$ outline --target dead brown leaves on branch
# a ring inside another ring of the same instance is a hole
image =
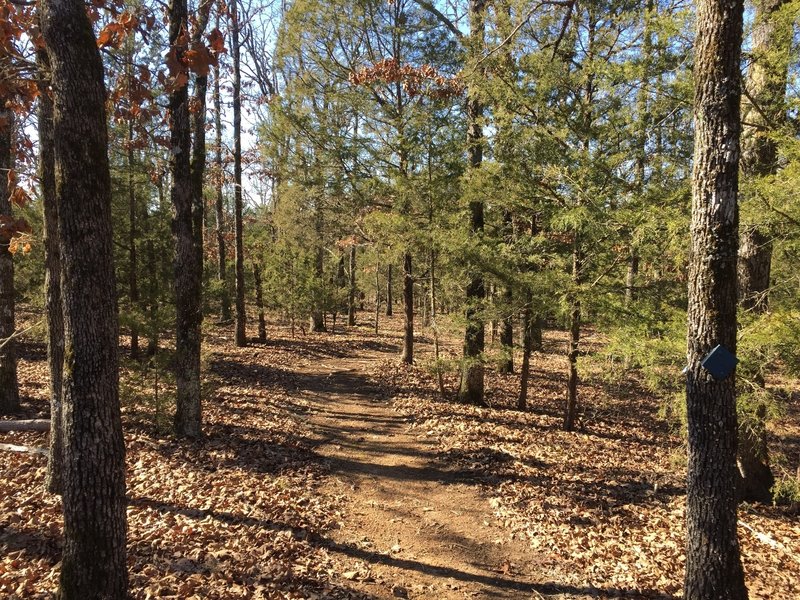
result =
[[[386,58],[370,66],[364,67],[350,73],[348,80],[352,85],[370,85],[378,82],[385,83],[401,83],[404,90],[410,97],[424,96],[442,100],[462,96],[465,90],[465,85],[459,77],[449,77],[441,74],[433,67],[427,64],[417,67],[410,65],[401,65],[396,58]]]

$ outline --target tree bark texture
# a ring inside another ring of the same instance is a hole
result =
[[[195,438],[202,436],[201,384],[200,377],[201,324],[202,320],[201,306],[197,292],[202,283],[202,274],[197,269],[197,247],[195,229],[194,206],[195,200],[191,164],[192,149],[188,86],[184,85],[169,94],[169,120],[171,135],[171,149],[170,166],[172,174],[171,195],[173,214],[172,224],[175,247],[174,273],[176,302],[176,384],[177,392],[174,426],[176,435]],[[188,48],[181,38],[181,33],[188,30],[188,13],[186,0],[173,0],[169,10],[169,39],[171,47],[176,48],[179,60]]]
[[[458,398],[460,402],[475,405],[484,405],[484,375],[483,354],[485,346],[485,329],[482,314],[482,305],[486,295],[483,273],[473,264],[466,290],[466,327],[463,351],[463,364]],[[467,122],[467,148],[469,169],[476,169],[481,166],[483,155],[483,131],[481,121],[485,109],[473,90],[468,92],[466,104]],[[482,51],[485,26],[485,7],[484,0],[470,0],[470,46],[476,56]],[[484,226],[484,203],[480,200],[470,202],[470,228],[472,236],[476,238],[482,234]]]
[[[688,600],[741,600],[747,597],[737,535],[737,510],[735,492],[737,432],[735,373],[719,381],[699,364],[718,343],[736,354],[737,302],[736,276],[738,239],[738,185],[740,114],[740,56],[742,36],[743,5],[741,0],[702,0],[698,3],[694,74],[695,106],[695,145],[692,184],[691,254],[689,271],[687,377],[688,458],[687,489],[687,535],[684,597]]]
[[[0,414],[9,414],[19,410],[19,395],[17,375],[16,341],[12,339],[8,340],[15,332],[15,310],[14,267],[13,256],[10,250],[11,236],[0,236],[0,343],[6,342],[0,348]],[[5,107],[5,99],[0,96],[0,219],[12,219],[12,212],[9,197],[11,191],[8,187],[8,173],[14,166],[13,132],[14,128],[14,115],[12,110]]]
[[[62,378],[64,355],[64,332],[60,274],[61,266],[58,227],[58,218],[53,129],[53,104],[49,83],[44,77],[50,71],[49,60],[46,51],[42,50],[37,53],[37,63],[40,74],[39,87],[40,91],[38,120],[40,185],[43,209],[43,230],[45,257],[45,310],[48,338],[48,356],[51,417],[50,422],[49,456],[46,483],[46,490],[57,495],[62,493],[63,451],[63,423]]]
[[[241,139],[241,88],[240,45],[239,36],[240,26],[238,16],[238,0],[234,0],[231,5],[233,80],[233,124],[234,146],[234,190],[235,234],[235,293],[236,315],[236,345],[242,347],[246,345],[246,318],[244,268],[243,224],[242,156]]]
[[[64,462],[63,479],[64,545],[58,597],[62,600],[110,599],[123,600],[127,595],[125,461],[118,391],[118,334],[111,212],[111,199],[103,65],[84,3],[77,0],[41,0],[41,28],[51,64],[54,107],[53,136],[55,143],[55,164],[64,324],[63,400],[64,404]]]
[[[414,356],[414,308],[413,304],[414,298],[413,289],[414,283],[412,267],[412,255],[407,251],[404,255],[403,268],[403,273],[404,277],[403,284],[404,314],[404,326],[403,349],[401,357],[402,362],[409,364],[413,364]]]

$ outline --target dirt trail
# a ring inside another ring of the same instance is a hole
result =
[[[343,561],[345,576],[370,598],[519,598],[566,597],[533,581],[532,551],[498,523],[478,483],[438,462],[434,443],[412,428],[410,419],[395,412],[365,373],[372,362],[388,355],[373,354],[365,358],[331,358],[307,366],[299,375],[298,391],[311,401],[310,421],[322,439],[316,451],[328,460],[333,476],[323,491],[346,498],[342,528],[331,533],[328,548]]]

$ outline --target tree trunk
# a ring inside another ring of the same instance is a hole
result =
[[[742,0],[702,0],[698,3],[694,74],[695,104],[695,144],[692,187],[691,255],[689,272],[687,378],[688,463],[687,490],[687,536],[684,596],[687,600],[741,600],[747,597],[737,535],[737,512],[735,492],[737,429],[735,373],[722,380],[715,379],[700,363],[715,346],[721,345],[735,355],[736,343],[738,212],[737,206],[740,115],[740,57],[743,11]]]
[[[380,301],[380,260],[378,251],[376,249],[376,261],[375,265],[376,269],[375,282],[375,318],[374,331],[376,336],[378,335],[379,331]]]
[[[56,201],[56,181],[53,130],[53,104],[49,88],[49,80],[44,79],[51,70],[46,51],[40,49],[37,53],[37,64],[40,75],[39,87],[40,93],[38,123],[39,149],[39,174],[43,211],[45,262],[45,309],[48,337],[48,356],[51,417],[50,424],[49,456],[46,483],[46,490],[57,495],[62,493],[63,451],[63,426],[62,375],[64,356],[64,331],[60,277],[61,264],[58,229],[58,209]]]
[[[234,0],[231,5],[233,80],[233,109],[234,165],[235,257],[236,325],[236,345],[242,347],[246,345],[246,318],[244,268],[243,225],[242,155],[241,142],[241,85],[239,32],[240,26],[238,19],[238,0]]]
[[[221,290],[220,320],[227,323],[231,318],[231,306],[229,289],[227,281],[226,256],[226,244],[224,236],[224,199],[223,195],[224,171],[222,156],[222,129],[220,83],[220,67],[217,63],[214,67],[214,87],[213,96],[216,140],[215,141],[216,148],[215,161],[216,168],[215,189],[216,194],[215,203],[215,230],[217,246],[217,254],[218,266],[217,277]],[[217,28],[219,28],[219,14],[217,20]]]
[[[202,316],[197,290],[201,283],[202,274],[197,271],[197,245],[195,231],[194,187],[190,159],[192,153],[188,85],[184,85],[169,94],[169,116],[171,135],[171,199],[173,210],[173,234],[175,245],[174,275],[176,300],[176,410],[174,422],[175,431],[178,436],[196,438],[202,435],[201,389],[200,372],[200,328]],[[186,0],[173,0],[169,12],[169,35],[170,45],[177,50],[179,60],[187,50],[187,45],[181,34],[188,30],[188,13]]]
[[[393,266],[390,262],[387,267],[387,297],[386,316],[393,316],[393,298],[392,293],[393,281]]]
[[[65,541],[61,566],[59,598],[63,600],[83,600],[89,598],[124,600],[127,594],[125,462],[118,391],[118,334],[111,212],[111,184],[109,171],[103,66],[84,3],[77,0],[41,0],[41,27],[51,65],[54,96],[55,165],[62,275],[65,355],[63,377],[64,425],[63,505]]]
[[[1,237],[0,242],[0,345],[0,414],[10,414],[19,410],[19,395],[17,375],[16,341],[12,337],[15,332],[15,310],[14,267],[13,256],[9,249],[10,237]],[[14,166],[13,130],[14,126],[14,112],[9,108],[5,108],[6,100],[0,96],[0,220],[12,218],[11,204],[9,198],[11,191],[8,187],[8,173]]]
[[[431,248],[429,268],[429,274],[430,314],[433,337],[434,358],[436,366],[437,382],[440,395],[445,397],[445,390],[443,378],[442,365],[439,364],[440,358],[440,346],[437,319],[436,270],[436,251]]]
[[[258,340],[263,343],[266,342],[266,324],[263,297],[263,289],[261,275],[261,268],[259,264],[254,261],[252,266],[254,278],[256,297],[256,304],[258,312]]]
[[[407,251],[404,255],[403,270],[404,277],[403,286],[404,312],[404,328],[403,349],[401,357],[402,362],[409,364],[413,364],[414,358],[414,299],[413,289],[414,283],[412,269],[412,255]]]
[[[460,402],[475,405],[484,405],[484,374],[483,355],[485,344],[485,334],[482,313],[482,305],[485,298],[484,278],[477,265],[472,265],[470,277],[466,291],[466,327],[463,351],[463,364],[458,398]],[[475,91],[471,89],[468,93],[467,104],[467,146],[469,169],[476,169],[481,166],[483,154],[483,134],[481,120],[484,108]],[[470,47],[474,56],[478,56],[483,47],[485,26],[484,17],[485,7],[484,0],[470,0]],[[470,206],[470,228],[473,238],[477,238],[482,234],[484,226],[484,206],[482,201],[471,201]]]
[[[573,243],[573,256],[572,277],[575,288],[572,295],[570,313],[570,339],[568,355],[568,369],[567,398],[564,417],[564,431],[574,431],[578,409],[578,374],[577,361],[579,353],[581,318],[581,305],[578,287],[581,282],[581,273],[583,266],[583,256],[581,250],[579,235],[576,231]]]
[[[133,129],[133,121],[129,119],[128,128],[128,138],[127,159],[128,181],[129,223],[128,251],[129,273],[129,298],[131,307],[130,342],[130,358],[139,359],[139,331],[137,311],[140,299],[139,294],[137,271],[137,255],[136,244],[138,235],[137,230],[136,200],[134,170]]]
[[[357,289],[356,274],[356,253],[357,249],[355,245],[350,247],[349,264],[349,285],[348,308],[348,326],[356,326],[356,293]]]
[[[532,347],[532,324],[533,324],[530,295],[529,295],[522,314],[522,339],[523,343],[522,354],[522,360],[520,376],[520,384],[517,402],[517,408],[524,411],[527,407],[527,398],[530,364],[530,358]]]
[[[500,341],[502,352],[502,359],[499,366],[499,372],[511,375],[514,371],[513,353],[514,355],[514,345],[513,320],[514,316],[512,312],[513,302],[513,291],[510,285],[506,285],[503,295],[504,301],[504,309],[505,315],[502,320],[502,326],[500,334]]]

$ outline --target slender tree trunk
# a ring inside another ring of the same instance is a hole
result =
[[[375,273],[375,322],[374,331],[376,336],[378,335],[379,331],[380,301],[380,256],[376,248],[376,261],[375,265],[376,269]]]
[[[234,152],[234,174],[235,246],[236,336],[236,345],[242,347],[246,345],[246,321],[244,265],[243,230],[242,150],[241,145],[241,87],[239,26],[238,15],[238,0],[234,0],[231,6],[232,44],[232,53],[234,77],[233,82],[233,118]]]
[[[356,293],[357,289],[356,274],[356,253],[357,249],[355,245],[350,247],[349,264],[349,286],[348,309],[348,326],[355,326],[356,322]]]
[[[195,230],[195,193],[190,160],[192,152],[188,86],[184,85],[169,94],[169,114],[172,151],[170,161],[172,177],[170,194],[173,210],[173,235],[175,243],[174,277],[176,300],[176,384],[177,392],[174,424],[176,435],[195,438],[202,436],[201,386],[200,375],[200,327],[202,316],[197,290],[201,283],[202,274],[197,271],[197,244]],[[179,60],[187,50],[187,45],[182,34],[188,30],[188,13],[186,0],[173,0],[169,12],[169,35],[170,45],[177,50]]]
[[[149,287],[148,312],[149,327],[147,351],[148,356],[154,356],[158,350],[160,330],[159,332],[158,313],[159,302],[158,295],[160,284],[154,244],[152,239],[148,239],[146,243],[145,249],[149,275],[148,281]]]
[[[475,405],[484,405],[484,374],[483,355],[485,344],[485,331],[482,314],[482,305],[486,295],[483,275],[478,266],[473,265],[466,291],[466,327],[463,352],[463,364],[458,398],[460,402]],[[469,169],[476,169],[481,166],[483,154],[483,133],[481,121],[485,108],[472,89],[468,93],[467,104],[467,146]],[[485,7],[484,0],[470,0],[470,46],[472,55],[477,56],[482,52],[485,27]],[[473,237],[477,238],[482,234],[484,226],[484,205],[481,200],[470,202],[470,229]]]
[[[258,340],[263,343],[266,342],[266,323],[263,296],[263,288],[261,276],[261,265],[253,261],[252,265],[254,278],[256,297],[256,304],[258,312]]]
[[[429,287],[431,314],[431,324],[433,335],[434,358],[436,365],[437,383],[440,395],[445,397],[445,390],[443,378],[442,367],[439,363],[440,359],[440,347],[437,318],[436,275],[436,252],[432,249],[430,253],[429,274]]]
[[[227,323],[231,318],[231,299],[227,280],[226,255],[226,244],[224,234],[224,198],[223,194],[224,172],[222,153],[222,130],[220,82],[220,67],[217,63],[213,68],[214,80],[213,100],[214,104],[215,132],[216,137],[215,142],[216,149],[215,158],[216,173],[215,182],[215,190],[216,194],[215,203],[215,230],[217,246],[217,256],[218,266],[217,277],[221,292],[220,320]],[[219,16],[217,16],[217,28],[219,28]]]
[[[407,251],[404,255],[403,268],[404,279],[403,284],[404,314],[404,327],[403,350],[401,357],[402,362],[409,364],[413,364],[414,358],[414,307],[413,303],[414,299],[413,288],[414,282],[412,268],[412,255]]]
[[[55,142],[55,165],[61,259],[64,329],[63,399],[64,403],[64,465],[63,475],[64,547],[61,565],[59,599],[64,600],[106,599],[124,600],[127,596],[125,463],[118,391],[118,334],[111,212],[111,183],[109,171],[103,66],[84,3],[77,0],[42,0],[40,7],[42,33],[50,59],[54,97],[53,138]]]
[[[524,411],[527,407],[527,398],[529,378],[530,362],[530,358],[532,347],[532,326],[533,322],[532,315],[530,293],[522,313],[522,339],[523,343],[522,352],[522,360],[520,378],[520,384],[517,401],[517,408]]]
[[[214,204],[214,214],[216,218],[215,231],[217,242],[217,280],[220,286],[220,321],[225,322],[231,321],[231,296],[228,287],[227,260],[225,244],[225,199],[222,193],[222,186],[225,180],[225,172],[222,162],[222,100],[219,89],[219,64],[214,66],[214,129],[216,133],[215,147],[216,151],[214,162],[216,169],[214,185],[216,196]],[[219,15],[216,22],[219,29]]]
[[[514,372],[513,360],[514,344],[513,320],[514,316],[512,311],[513,305],[513,290],[509,284],[504,289],[503,297],[504,299],[504,309],[505,315],[502,320],[502,326],[500,334],[500,340],[503,356],[498,370],[502,373],[510,374]]]
[[[313,304],[310,322],[310,330],[313,332],[324,332],[327,330],[324,317],[322,304],[324,295],[322,289],[324,285],[324,250],[322,238],[323,234],[323,220],[324,216],[322,211],[321,200],[317,199],[315,203],[315,212],[314,219],[316,251],[315,258],[314,273],[317,289],[313,300]]]
[[[569,371],[568,369],[567,398],[564,419],[564,430],[573,432],[578,411],[578,374],[577,361],[579,353],[581,318],[581,302],[577,288],[581,283],[581,275],[583,259],[579,236],[576,231],[573,243],[573,256],[572,277],[575,288],[571,299],[570,318],[570,339],[568,357]]]
[[[390,262],[387,267],[387,299],[386,316],[393,316],[393,298],[392,294],[393,280],[393,266]]]
[[[129,119],[128,128],[128,144],[127,153],[128,187],[129,219],[128,254],[129,272],[129,298],[131,306],[132,316],[130,328],[130,358],[139,359],[139,331],[137,310],[140,302],[137,271],[137,252],[136,245],[138,237],[134,167],[133,132],[133,121]]]
[[[38,123],[39,149],[39,175],[43,210],[45,262],[45,307],[48,336],[48,363],[50,375],[50,403],[51,409],[49,451],[46,488],[50,493],[62,494],[63,450],[63,425],[62,376],[64,356],[64,331],[60,277],[61,265],[58,229],[58,209],[56,201],[56,181],[53,130],[53,104],[49,88],[49,80],[44,79],[50,71],[49,61],[46,51],[37,51],[37,63],[40,75],[39,87],[40,93]]]
[[[684,597],[688,600],[741,600],[747,597],[737,535],[737,510],[735,493],[737,432],[735,373],[722,380],[715,379],[700,363],[715,346],[721,345],[732,353],[736,352],[737,293],[736,280],[738,233],[738,178],[740,115],[740,53],[742,37],[743,4],[741,0],[699,0],[697,12],[694,73],[695,105],[695,142],[692,189],[691,253],[689,273],[687,378],[688,462],[687,491],[687,535]]]
[[[16,340],[10,339],[15,332],[15,310],[14,267],[13,256],[9,249],[10,237],[0,237],[0,344],[4,344],[0,348],[0,414],[9,414],[19,410],[19,394],[17,376]],[[9,108],[5,108],[5,99],[0,96],[0,219],[13,219],[9,196],[11,192],[7,184],[9,171],[14,168],[14,150],[13,146],[14,112]]]

